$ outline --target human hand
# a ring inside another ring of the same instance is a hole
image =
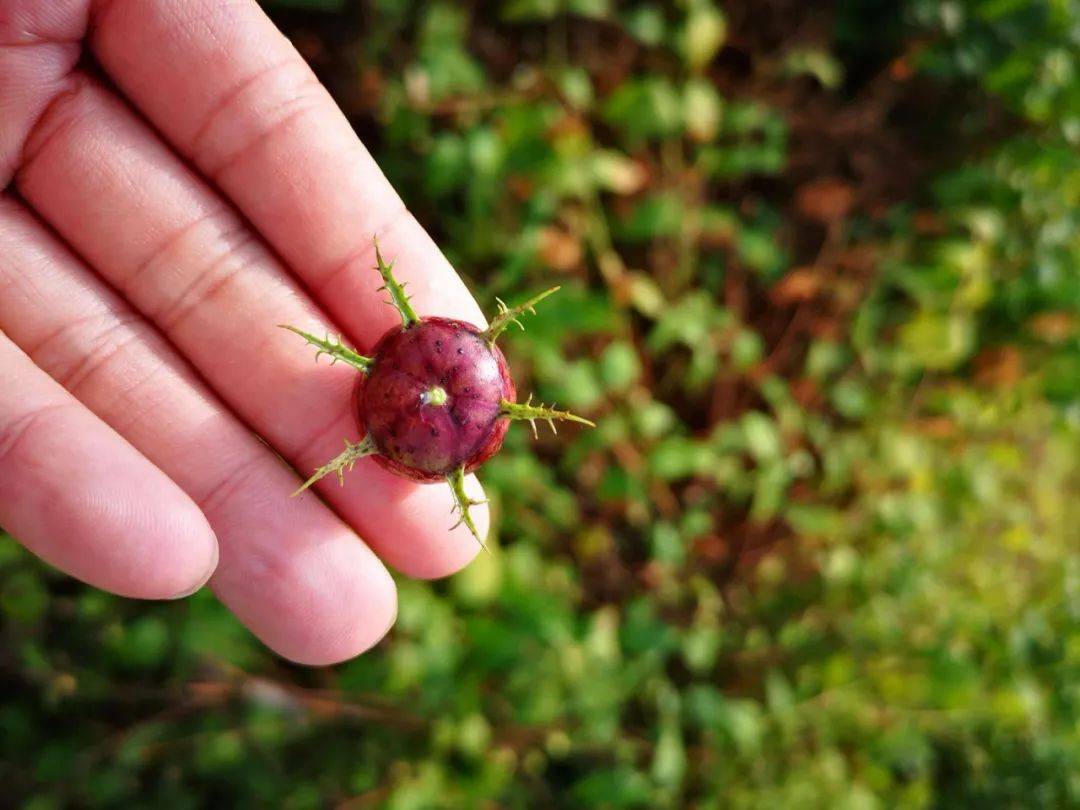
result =
[[[339,334],[365,349],[398,319],[375,288],[373,234],[422,312],[485,323],[476,303],[430,238],[406,210],[323,87],[253,0],[0,0],[0,246],[0,523],[48,562],[93,585],[130,597],[167,598],[188,594],[205,583],[265,644],[295,661],[322,665],[355,656],[380,639],[396,617],[396,588],[381,560],[411,577],[438,577],[462,568],[480,548],[464,526],[449,530],[452,498],[446,485],[424,486],[400,479],[365,458],[345,481],[323,480],[314,494],[290,498],[300,479],[277,454],[306,474],[358,436],[351,408],[354,371],[320,364],[276,323]],[[486,507],[473,512],[483,535],[489,525]],[[106,77],[88,71],[91,59]]]

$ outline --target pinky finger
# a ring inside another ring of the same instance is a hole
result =
[[[42,371],[0,331],[0,524],[38,556],[60,569],[92,585],[123,595],[141,598],[175,598],[198,589],[212,573],[219,556],[215,536],[199,508],[175,483]]]

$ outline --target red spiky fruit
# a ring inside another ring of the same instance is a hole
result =
[[[357,420],[379,449],[375,459],[382,466],[411,479],[426,482],[442,481],[460,467],[469,474],[500,449],[510,423],[500,412],[504,402],[515,402],[516,393],[503,352],[487,341],[478,328],[464,321],[430,316],[407,328],[394,327],[381,338],[373,350],[371,370],[357,383]]]
[[[414,311],[402,285],[394,277],[391,264],[386,264],[375,244],[377,267],[392,305],[402,318],[402,325],[386,332],[368,357],[329,337],[323,338],[288,325],[282,325],[317,348],[316,359],[322,354],[354,366],[362,375],[356,389],[356,417],[364,435],[359,443],[345,442],[346,450],[319,469],[297,490],[297,494],[332,472],[340,478],[361,459],[370,456],[380,465],[400,475],[426,483],[445,481],[450,485],[456,512],[478,540],[483,542],[468,509],[478,503],[467,495],[463,478],[490,458],[501,446],[511,420],[528,420],[535,431],[536,420],[546,421],[554,429],[554,420],[568,420],[592,426],[592,422],[563,410],[516,401],[516,392],[504,357],[494,342],[511,323],[521,324],[518,318],[559,288],[552,288],[511,309],[500,301],[498,313],[485,331],[460,320],[437,317],[422,318]]]

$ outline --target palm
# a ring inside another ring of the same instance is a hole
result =
[[[326,663],[357,654],[381,638],[395,616],[395,587],[382,561],[414,577],[444,576],[466,564],[479,548],[464,526],[450,531],[448,487],[413,485],[362,460],[344,484],[319,482],[322,497],[288,498],[300,479],[278,456],[307,473],[358,435],[348,408],[355,374],[345,366],[317,366],[276,323],[291,323],[315,333],[336,332],[366,348],[398,318],[378,295],[371,236],[392,256],[419,312],[484,322],[475,302],[429,237],[404,208],[324,89],[252,0],[223,4],[214,0],[0,0],[0,278],[0,521],[42,557],[88,582],[127,595],[161,599],[192,591],[209,577],[216,594],[268,645],[299,662]],[[83,48],[113,84],[91,77],[82,66]],[[473,513],[483,532],[488,514],[480,507]]]

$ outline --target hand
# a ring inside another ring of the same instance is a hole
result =
[[[473,299],[433,242],[408,212],[307,65],[252,0],[0,0],[0,197],[0,523],[45,560],[93,585],[131,597],[168,598],[189,594],[205,583],[264,642],[287,658],[318,665],[360,654],[385,634],[396,616],[395,586],[382,561],[412,577],[440,577],[463,567],[480,548],[464,526],[451,530],[449,488],[408,483],[363,460],[344,481],[323,480],[315,493],[289,498],[301,479],[279,456],[305,475],[359,435],[349,406],[356,373],[343,365],[314,364],[309,349],[275,324],[289,323],[320,334],[328,330],[365,349],[399,318],[377,291],[372,236],[409,286],[417,311],[485,323]],[[488,513],[480,507],[473,513],[485,533]]]

